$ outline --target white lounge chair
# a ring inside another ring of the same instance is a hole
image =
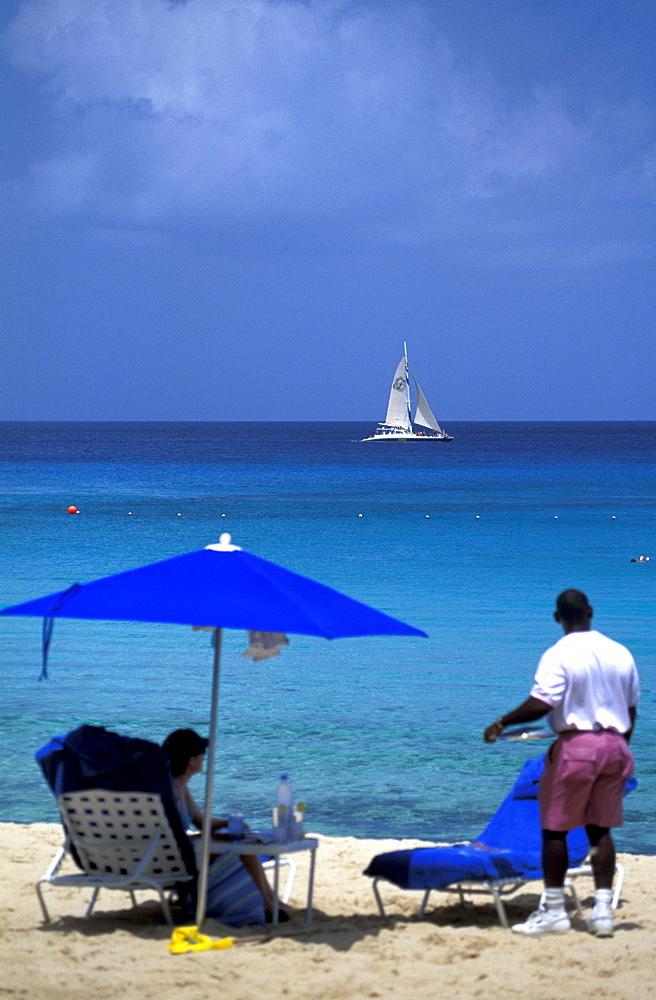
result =
[[[90,887],[93,891],[84,917],[90,917],[101,888],[122,891],[130,894],[132,905],[136,905],[135,890],[152,890],[158,893],[165,919],[171,924],[170,897],[178,884],[192,882],[196,875],[189,873],[163,808],[161,797],[157,794],[116,792],[95,789],[64,794],[57,798],[67,836],[44,875],[35,884],[45,922],[51,922],[42,891],[42,885]],[[68,874],[57,874],[68,855],[81,870]]]
[[[284,904],[289,903],[295,879],[297,868],[296,862],[292,859],[286,856],[282,856],[278,858],[279,867],[287,867],[288,869],[284,892],[280,898]],[[275,858],[270,858],[262,861],[262,869],[271,871],[275,870]],[[264,857],[266,857],[266,852],[264,851]]]

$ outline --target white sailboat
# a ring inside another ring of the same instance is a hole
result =
[[[450,441],[454,439],[440,427],[417,381],[413,376],[416,389],[416,403],[414,420],[412,416],[407,349],[404,341],[404,354],[398,365],[393,378],[385,421],[380,423],[373,435],[362,440],[363,442],[374,441]],[[413,424],[418,425],[427,430],[413,430]]]

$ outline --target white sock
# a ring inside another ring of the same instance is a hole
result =
[[[606,908],[610,908],[612,897],[612,889],[595,889],[594,899],[595,897],[595,906]]]
[[[547,909],[554,912],[564,911],[565,905],[564,888],[546,888],[544,896]]]

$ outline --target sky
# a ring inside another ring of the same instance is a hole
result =
[[[651,0],[4,0],[0,9],[0,297],[0,420],[383,420],[392,376],[407,340],[410,364],[442,425],[463,420],[656,420],[655,368],[656,4]]]

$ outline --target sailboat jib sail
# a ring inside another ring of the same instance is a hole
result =
[[[366,441],[395,440],[400,441],[451,441],[452,437],[442,429],[435,417],[417,381],[413,376],[416,392],[416,403],[414,419],[412,417],[407,351],[404,343],[404,354],[397,367],[393,378],[385,421],[379,424],[375,432],[370,436],[361,440]],[[414,430],[413,423],[428,430]]]
[[[432,411],[418,383],[415,378],[415,384],[417,396],[416,413],[415,411],[414,423],[427,427],[436,432],[443,433],[443,432]]]

